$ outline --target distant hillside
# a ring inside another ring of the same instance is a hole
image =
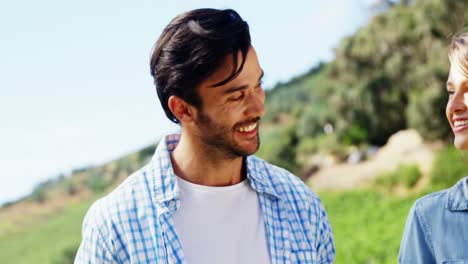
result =
[[[49,216],[60,212],[70,205],[102,194],[113,188],[121,182],[129,175],[137,170],[147,163],[154,152],[156,145],[151,145],[136,152],[99,166],[83,168],[79,168],[72,171],[70,176],[61,175],[38,184],[31,194],[18,200],[5,203],[0,209],[0,238],[14,234],[33,224],[37,224],[38,219],[45,219]]]
[[[449,131],[445,120],[444,110],[446,99],[444,86],[448,71],[447,46],[450,36],[462,28],[463,19],[468,17],[468,1],[430,0],[415,0],[393,5],[387,12],[375,16],[369,24],[357,31],[355,35],[342,40],[336,49],[336,58],[329,63],[316,65],[311,70],[284,83],[280,83],[267,92],[266,107],[267,111],[262,124],[262,146],[258,155],[274,163],[296,172],[304,168],[304,157],[322,151],[331,153],[342,159],[347,158],[349,146],[383,145],[391,135],[402,129],[414,128],[427,139],[445,139]],[[102,166],[77,169],[69,176],[61,176],[39,184],[30,196],[2,205],[4,209],[18,202],[36,201],[43,202],[57,195],[67,194],[72,195],[86,189],[98,192],[122,179],[142,165],[154,151],[154,145]],[[329,134],[324,132],[327,125]]]
[[[156,145],[151,145],[136,152],[99,166],[74,169],[70,176],[61,175],[55,178],[39,183],[31,194],[21,199],[3,204],[0,210],[0,263],[73,263],[73,259],[80,240],[81,225],[84,215],[92,202],[104,195],[113,189],[131,174],[146,164],[154,153]],[[53,243],[43,243],[49,239],[53,239]]]
[[[284,84],[280,84],[267,94],[266,114],[261,147],[259,155],[298,173],[305,168],[308,157],[320,151],[330,153],[343,160],[350,154],[351,146],[358,146],[364,153],[369,145],[383,146],[390,136],[401,130],[411,128],[415,129],[427,140],[446,140],[450,133],[445,116],[445,108],[447,97],[445,85],[449,67],[447,48],[451,36],[463,29],[463,24],[468,16],[468,1],[430,0],[415,0],[393,5],[387,12],[374,16],[369,24],[357,31],[353,36],[343,39],[336,49],[334,60],[327,64],[316,67],[309,72]]]
[[[309,71],[284,83],[280,83],[267,92],[266,106],[267,112],[263,119],[262,146],[259,155],[275,163],[284,165],[294,171],[301,167],[301,156],[323,150],[345,157],[347,145],[383,145],[390,135],[407,128],[414,128],[427,139],[446,139],[449,127],[446,123],[444,111],[446,99],[445,84],[448,71],[447,46],[450,36],[462,28],[464,18],[468,17],[468,1],[430,0],[415,0],[393,5],[387,12],[375,16],[369,24],[357,31],[355,35],[342,40],[336,49],[336,59],[326,64],[320,63]],[[154,145],[102,166],[76,169],[69,177],[62,176],[39,184],[32,194],[17,202],[31,200],[43,201],[59,190],[72,194],[84,188],[89,188],[96,191],[116,182],[138,168],[154,151]],[[328,125],[330,133],[326,134],[324,128]],[[11,202],[2,206],[7,207],[16,202]]]

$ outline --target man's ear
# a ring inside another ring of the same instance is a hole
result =
[[[193,106],[192,106],[188,103],[179,97],[174,95],[173,95],[169,97],[168,102],[168,106],[173,114],[181,123],[185,123],[193,121],[194,116],[193,115]]]

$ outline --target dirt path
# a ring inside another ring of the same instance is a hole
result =
[[[434,158],[435,149],[437,149],[437,145],[431,146],[423,143],[422,139],[416,131],[412,130],[405,130],[397,133],[391,137],[386,145],[380,149],[374,157],[367,161],[356,164],[339,164],[326,167],[311,175],[308,181],[314,191],[335,190],[341,190],[350,189],[371,184],[377,176],[385,172],[395,170],[401,164],[417,164],[423,175],[429,175]]]

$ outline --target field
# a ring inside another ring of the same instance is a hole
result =
[[[79,244],[81,237],[81,224],[84,216],[88,208],[94,200],[89,200],[74,204],[65,209],[59,214],[45,219],[39,220],[40,222],[32,224],[20,232],[0,237],[0,263],[30,264],[33,263],[67,263],[67,255],[73,254]],[[68,259],[72,258],[71,255]]]
[[[396,263],[399,244],[407,214],[415,198],[400,198],[390,195],[383,194],[369,190],[331,193],[321,193],[320,196],[326,208],[334,230],[337,253],[337,263]],[[82,203],[73,205],[64,210],[58,215],[32,225],[20,233],[3,237],[0,237],[0,263],[72,263],[73,254],[79,244],[81,237],[80,232],[82,220],[92,201],[88,200]]]
[[[398,250],[406,219],[408,212],[416,198],[400,198],[379,193],[372,191],[352,191],[340,193],[319,194],[325,206],[331,222],[335,237],[335,244],[337,252],[336,263],[397,263]]]

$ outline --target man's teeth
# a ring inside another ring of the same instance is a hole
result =
[[[250,132],[254,130],[257,126],[257,123],[255,123],[248,126],[240,127],[239,126],[238,131],[243,132]]]
[[[461,120],[459,121],[455,121],[454,124],[455,127],[461,126],[468,125],[468,120]]]

